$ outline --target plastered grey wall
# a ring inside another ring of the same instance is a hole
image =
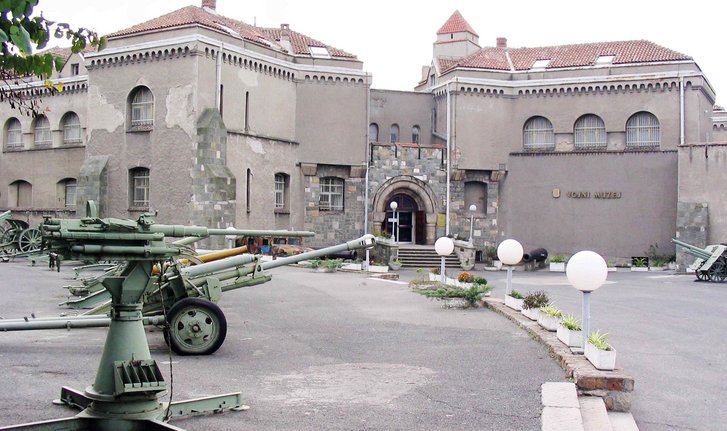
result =
[[[393,124],[398,124],[400,133],[399,142],[406,143],[412,142],[412,130],[414,126],[418,126],[420,131],[419,136],[419,143],[424,146],[432,144],[432,112],[434,105],[431,94],[385,90],[370,90],[370,116],[369,123],[377,123],[379,130],[378,143],[390,143],[390,129]]]
[[[582,250],[591,250],[609,258],[627,258],[631,256],[645,256],[651,244],[657,244],[662,252],[674,252],[671,239],[675,233],[677,198],[677,155],[675,151],[661,152],[556,154],[546,155],[512,154],[509,160],[507,175],[503,182],[498,222],[503,240],[511,237],[521,242],[526,250],[543,247],[551,254],[572,254]]]

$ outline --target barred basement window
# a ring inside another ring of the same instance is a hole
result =
[[[607,145],[605,124],[599,116],[592,114],[582,115],[576,122],[574,129],[574,140],[576,148],[605,148]]]
[[[629,118],[626,125],[626,148],[658,147],[660,143],[660,125],[658,119],[652,114],[648,112],[638,112]]]
[[[342,211],[344,207],[344,179],[333,177],[325,177],[320,179],[320,189],[319,210],[324,211]]]
[[[525,124],[523,131],[523,145],[525,149],[547,150],[551,150],[555,148],[555,143],[553,127],[552,123],[547,118],[538,116],[529,119]]]

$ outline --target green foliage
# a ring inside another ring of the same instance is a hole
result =
[[[607,335],[598,331],[591,332],[586,340],[590,343],[595,347],[600,350],[613,350],[608,340]]]
[[[633,257],[632,260],[632,265],[635,267],[648,267],[649,261],[648,257]]]
[[[676,256],[673,254],[666,254],[661,252],[659,248],[658,243],[655,243],[651,245],[646,253],[648,257],[648,261],[652,267],[662,267],[670,262],[674,262],[676,260]]]
[[[458,276],[458,281],[464,283],[473,283],[475,279],[475,277],[471,274],[469,272],[463,271]]]
[[[483,251],[484,259],[487,264],[492,264],[492,262],[498,258],[497,255],[497,250],[495,246],[486,246]]]
[[[332,270],[336,270],[342,267],[343,263],[343,259],[338,258],[340,259],[327,259],[323,261],[323,266],[328,269]]]
[[[313,269],[320,267],[323,261],[320,259],[313,259],[309,261],[308,266]]]
[[[437,267],[429,269],[430,273],[437,275],[440,275],[440,268]]]
[[[561,318],[563,316],[563,312],[561,310],[554,306],[550,305],[547,305],[540,308],[540,311],[545,314],[549,316],[557,318]]]
[[[478,276],[474,278],[474,283],[480,285],[486,285],[487,283],[487,279],[483,277]]]
[[[532,309],[530,308],[538,309],[545,306],[549,304],[550,300],[548,294],[543,291],[537,291],[526,294],[523,300],[523,308],[526,309]]]
[[[2,47],[0,58],[0,77],[7,84],[13,83],[17,84],[20,78],[29,76],[48,77],[56,70],[61,70],[65,59],[56,58],[51,53],[35,54],[32,51],[44,49],[51,38],[70,40],[72,52],[78,53],[90,45],[103,49],[107,41],[87,28],[72,29],[69,24],[52,21],[42,16],[34,16],[33,11],[39,0],[0,0],[0,40]],[[11,90],[4,88],[0,90],[0,100],[6,100],[13,108],[17,108],[24,114],[37,114],[38,106],[37,100],[26,99],[21,90]],[[62,88],[48,81],[45,85],[62,92]]]
[[[419,293],[430,298],[442,299],[447,298],[462,298],[471,303],[473,303],[479,300],[492,289],[488,286],[483,286],[477,285],[466,289],[450,286],[446,286],[440,285],[440,287],[433,289],[426,289],[418,290],[417,293]]]
[[[516,299],[523,299],[523,295],[521,293],[514,289],[512,289],[509,296],[510,296]]]
[[[550,262],[553,263],[562,263],[566,262],[566,260],[565,256],[561,255],[555,255],[550,258]]]
[[[568,329],[572,331],[579,331],[581,330],[581,326],[579,321],[574,315],[570,314],[568,315],[564,315],[562,318],[562,322],[564,326]]]

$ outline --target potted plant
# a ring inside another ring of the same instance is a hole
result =
[[[588,335],[584,353],[586,358],[592,363],[594,367],[600,370],[613,370],[615,366],[616,351],[610,344],[607,338],[607,334],[603,334],[599,331],[595,331]]]
[[[465,270],[458,275],[456,286],[462,288],[472,288],[475,280],[475,276]]]
[[[607,271],[610,272],[616,272],[617,270],[617,269],[613,260],[608,260],[607,263]]]
[[[648,271],[649,260],[648,257],[640,256],[638,257],[632,257],[632,262],[631,271]]]
[[[369,264],[368,268],[368,272],[383,273],[384,273],[388,272],[389,266],[385,264],[380,262],[373,261]]]
[[[546,292],[542,291],[528,293],[523,299],[522,314],[530,319],[536,321],[538,320],[540,313],[540,308],[548,305],[550,301],[549,297]]]
[[[390,258],[388,265],[390,269],[396,271],[400,269],[401,269],[402,265],[403,265],[401,261],[397,258],[392,258],[391,260]]]
[[[561,255],[555,255],[550,258],[549,265],[549,270],[555,272],[565,272],[565,264],[566,260],[565,256]]]
[[[551,305],[548,305],[540,308],[540,315],[538,319],[539,325],[548,331],[553,332],[557,331],[557,329],[563,315],[562,311],[556,307]]]
[[[516,290],[513,289],[510,294],[505,296],[505,305],[514,310],[519,311],[522,309],[523,299],[523,295]]]
[[[574,347],[583,348],[583,338],[580,323],[573,314],[563,316],[556,333],[558,339],[569,347]]]

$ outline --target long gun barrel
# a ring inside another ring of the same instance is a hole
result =
[[[672,237],[672,242],[684,248],[687,253],[695,257],[705,260],[709,259],[712,255],[712,253],[704,249],[697,247],[676,239]]]

